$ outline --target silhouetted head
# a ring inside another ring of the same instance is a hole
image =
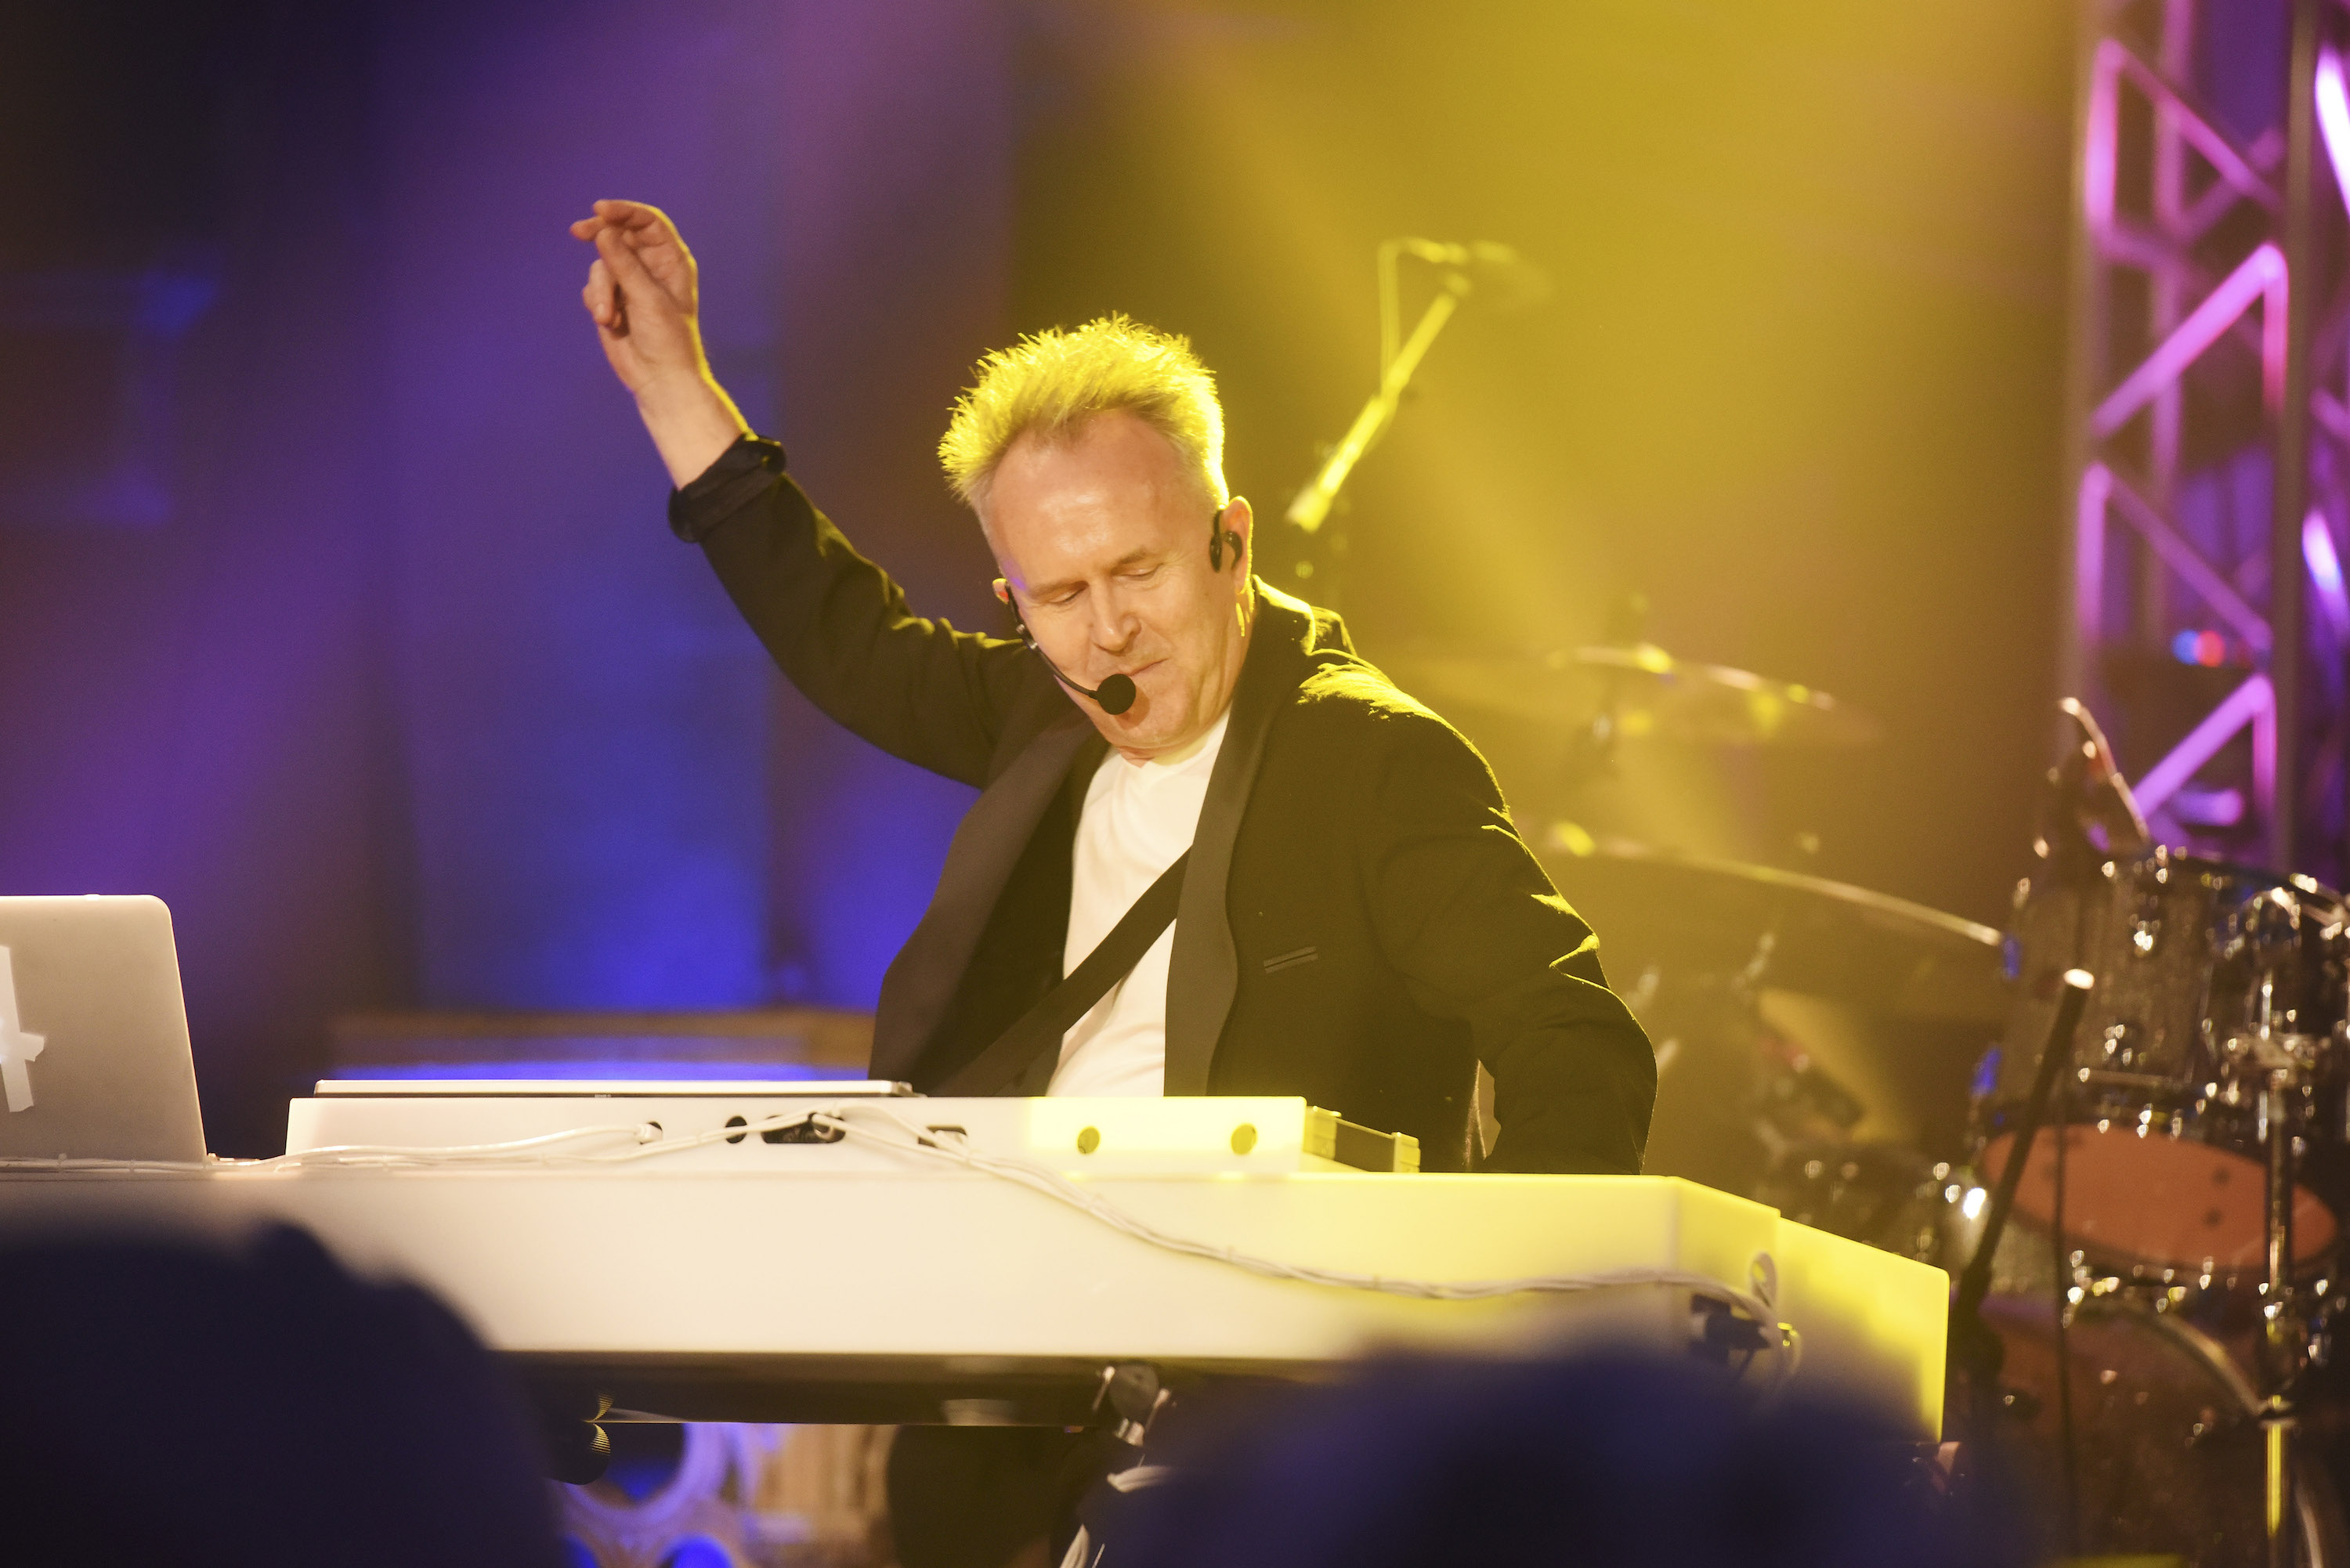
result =
[[[1109,1537],[1118,1568],[1426,1568],[1438,1564],[1574,1564],[1582,1568],[1988,1568],[2023,1562],[1936,1505],[1916,1447],[1862,1413],[1798,1398],[1762,1407],[1716,1370],[1679,1360],[1610,1357],[1543,1362],[1406,1360],[1375,1367],[1347,1385],[1279,1396],[1227,1412],[1153,1460],[1171,1459],[1175,1480],[1139,1493]]]
[[[23,1239],[0,1246],[0,1533],[9,1561],[63,1565],[236,1564],[236,1568],[410,1567],[556,1568],[564,1562],[532,1438],[500,1368],[452,1312],[420,1289],[359,1281],[303,1232],[276,1228],[235,1249],[152,1238]]]

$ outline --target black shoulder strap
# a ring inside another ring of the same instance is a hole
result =
[[[1188,848],[1150,885],[1078,966],[975,1058],[945,1079],[934,1092],[943,1096],[982,1096],[1003,1092],[1047,1050],[1057,1053],[1064,1035],[1132,969],[1175,919],[1189,854]]]

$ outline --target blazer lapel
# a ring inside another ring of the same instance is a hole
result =
[[[1253,643],[1234,693],[1232,714],[1202,803],[1178,910],[1170,964],[1163,1093],[1170,1096],[1206,1095],[1211,1062],[1236,993],[1238,965],[1226,903],[1232,850],[1274,720],[1291,703],[1306,671],[1317,626],[1311,607],[1257,582],[1260,600]]]
[[[1068,707],[1047,725],[982,794],[954,832],[934,897],[918,926],[886,971],[878,1002],[870,1072],[878,1079],[907,1079],[945,1014],[1003,886],[1083,746],[1097,732],[1085,715]]]

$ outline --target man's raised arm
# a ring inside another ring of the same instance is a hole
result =
[[[582,297],[613,370],[631,394],[675,486],[671,524],[700,545],[729,594],[791,682],[837,722],[897,757],[963,782],[983,784],[1000,761],[999,745],[1015,710],[1050,716],[1066,705],[1042,668],[1015,643],[966,633],[913,614],[887,572],[858,554],[784,472],[779,447],[743,440],[752,431],[709,369],[698,327],[698,267],[672,222],[657,207],[602,200],[570,232],[597,249]]]
[[[676,486],[683,489],[750,429],[709,369],[698,326],[697,265],[671,220],[658,208],[632,202],[607,200],[593,202],[593,215],[571,224],[571,234],[597,249],[582,296],[612,369],[636,399],[639,411]]]

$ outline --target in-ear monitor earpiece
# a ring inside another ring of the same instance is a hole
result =
[[[1224,567],[1224,551],[1227,541],[1231,544],[1236,562],[1242,548],[1242,540],[1236,533],[1221,527],[1224,511],[1221,509],[1211,514],[1211,539],[1209,554],[1212,570],[1222,571]]]

